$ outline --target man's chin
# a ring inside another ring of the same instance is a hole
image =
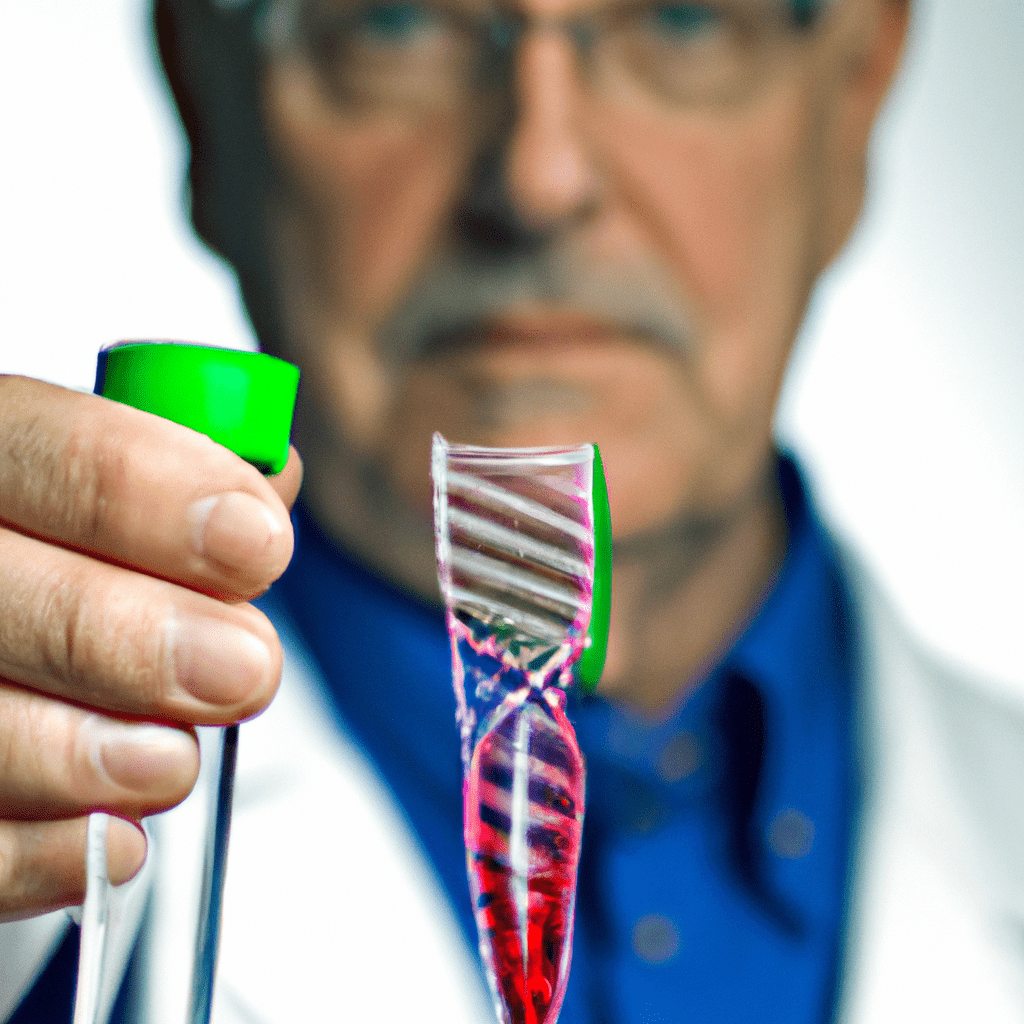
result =
[[[592,396],[574,382],[556,378],[531,377],[510,382],[490,380],[479,381],[471,391],[469,412],[478,429],[489,437],[488,443],[506,446],[549,445],[580,442],[580,437],[567,438],[566,434],[576,434],[593,413],[595,404]]]

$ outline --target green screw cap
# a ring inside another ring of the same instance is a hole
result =
[[[592,503],[594,520],[595,562],[590,625],[588,633],[590,644],[584,650],[576,666],[576,676],[585,693],[591,694],[597,689],[606,659],[610,619],[612,572],[612,530],[606,481],[599,449],[595,444],[592,474]]]
[[[99,353],[95,393],[199,431],[239,455],[266,474],[276,474],[284,468],[288,457],[290,430],[299,377],[298,367],[266,354],[188,344],[135,342],[118,344]]]

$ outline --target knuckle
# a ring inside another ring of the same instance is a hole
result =
[[[155,701],[166,689],[167,664],[160,640],[158,601],[146,599],[145,590],[128,584],[133,575],[124,570],[82,561],[53,574],[42,594],[38,617],[40,662],[47,677],[64,681],[70,698],[83,703],[130,710]]]
[[[17,847],[11,826],[0,822],[0,916],[11,902],[19,878]]]
[[[0,921],[38,914],[80,901],[84,885],[84,868],[82,861],[83,820],[77,821],[0,822]]]
[[[67,412],[76,419],[76,430],[66,431],[66,420],[58,426],[51,409],[35,412],[31,400],[21,414],[5,420],[0,460],[10,475],[4,499],[15,519],[39,522],[46,531],[85,547],[91,546],[99,533],[117,481],[124,476],[124,455],[108,431],[99,430],[90,417],[77,415],[70,407]]]
[[[111,510],[119,506],[129,472],[127,451],[114,431],[96,429],[73,432],[67,441],[63,452],[58,455],[59,463],[54,472],[60,495],[58,508],[53,513],[60,519],[56,525],[59,532],[79,546],[90,549],[100,546],[109,533],[108,524]]]
[[[16,747],[16,739],[19,727],[15,710],[9,706],[10,702],[5,700],[0,706],[0,752],[0,779],[9,780],[13,778],[17,760]],[[6,792],[6,784],[0,794],[0,816],[8,811],[10,799]]]
[[[41,670],[49,679],[62,679],[73,686],[87,674],[84,662],[83,641],[87,631],[84,591],[88,583],[79,567],[69,566],[49,574],[42,582],[39,595],[39,605],[35,616],[36,642]]]
[[[78,781],[79,775],[74,769],[72,747],[68,741],[70,737],[66,724],[66,708],[58,702],[15,688],[0,689],[0,819],[22,819],[33,816],[44,806],[52,810],[56,805],[73,805],[66,790]]]
[[[0,826],[0,920],[34,909],[49,909],[44,905],[49,902],[44,895],[48,885],[45,866],[39,857],[42,845],[39,828],[31,824],[16,822],[2,822]]]

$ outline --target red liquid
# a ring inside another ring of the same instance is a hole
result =
[[[582,829],[585,778],[583,761],[572,728],[563,711],[564,693],[554,688],[540,691],[525,686],[508,696],[495,716],[494,723],[474,749],[464,788],[465,836],[471,893],[474,901],[482,955],[504,1024],[554,1024],[564,996],[571,954],[575,889]]]

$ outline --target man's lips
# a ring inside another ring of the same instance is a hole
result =
[[[528,319],[502,320],[485,325],[476,333],[482,343],[492,345],[559,345],[570,344],[579,345],[609,341],[619,336],[620,332],[595,320],[581,317],[557,317]]]

